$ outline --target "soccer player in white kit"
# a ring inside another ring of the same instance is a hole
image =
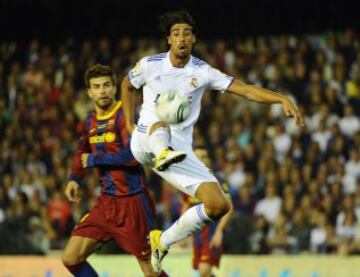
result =
[[[162,260],[167,253],[171,245],[183,239],[213,220],[217,220],[227,213],[229,209],[229,204],[217,180],[211,172],[193,153],[192,142],[193,127],[197,120],[200,112],[202,96],[205,90],[229,92],[256,102],[269,103],[281,103],[286,116],[294,118],[298,126],[303,126],[303,120],[298,110],[287,96],[266,89],[243,83],[213,68],[205,62],[191,55],[192,49],[196,41],[196,25],[190,14],[184,10],[166,13],[160,17],[160,26],[167,37],[167,41],[170,47],[169,52],[142,58],[122,81],[122,98],[127,128],[132,135],[131,144],[131,150],[135,158],[143,164],[149,166],[169,183],[185,193],[200,200],[202,203],[187,210],[174,224],[164,231],[157,230],[151,231],[149,237],[152,250],[151,261],[155,271],[160,273]],[[189,116],[184,122],[174,125],[169,125],[159,120],[155,113],[155,103],[159,95],[169,91],[186,94],[191,100],[191,112]],[[143,89],[143,101],[139,119],[135,127],[133,117],[134,111],[132,93],[134,89]]]

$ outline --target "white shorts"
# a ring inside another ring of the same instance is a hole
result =
[[[171,136],[170,145],[174,150],[179,150],[184,151],[187,155],[183,161],[172,165],[164,171],[159,172],[153,168],[154,155],[150,150],[148,142],[149,138],[146,130],[137,128],[132,134],[131,143],[131,150],[136,160],[142,164],[148,166],[166,181],[188,195],[194,197],[197,189],[201,183],[208,182],[214,182],[218,183],[216,177],[212,174],[210,169],[203,164],[194,154],[191,144],[186,144],[178,139],[174,136]]]

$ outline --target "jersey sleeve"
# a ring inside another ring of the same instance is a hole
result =
[[[82,135],[78,144],[78,146],[74,154],[73,159],[72,165],[69,178],[69,181],[75,181],[80,184],[82,179],[85,174],[85,170],[82,166],[81,156],[83,153],[87,153],[91,152],[91,147],[90,147],[88,134],[85,127],[85,124],[83,124],[82,131]]]
[[[145,57],[137,63],[133,69],[129,71],[128,76],[129,79],[131,83],[136,89],[140,89],[145,83],[146,77],[146,66],[147,66]]]
[[[209,89],[223,92],[227,90],[230,85],[233,81],[234,78],[225,74],[222,72],[210,66],[208,68],[208,75]]]

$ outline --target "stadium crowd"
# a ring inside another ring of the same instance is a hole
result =
[[[301,253],[305,252],[351,254],[360,253],[360,33],[349,30],[342,32],[329,32],[321,34],[297,36],[284,35],[232,40],[200,40],[195,47],[194,55],[228,74],[253,84],[290,94],[305,117],[306,127],[297,129],[293,121],[284,117],[279,105],[265,106],[238,99],[229,94],[206,93],[203,99],[202,113],[194,133],[195,146],[205,146],[210,152],[213,163],[212,168],[219,179],[229,185],[235,209],[235,214],[225,236],[225,252],[261,254],[272,253]],[[86,68],[97,63],[111,65],[121,79],[141,57],[167,51],[166,42],[146,38],[134,39],[124,37],[119,39],[101,38],[97,40],[69,40],[50,44],[35,39],[29,42],[0,42],[0,253],[46,254],[49,250],[61,248],[73,227],[94,203],[99,191],[95,172],[89,172],[83,183],[83,202],[79,205],[70,205],[63,193],[74,150],[79,138],[80,123],[92,107],[84,86],[83,77]],[[160,225],[165,227],[178,217],[181,209],[180,194],[147,169],[147,183],[156,201]]]

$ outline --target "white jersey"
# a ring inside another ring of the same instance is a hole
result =
[[[171,125],[171,133],[186,143],[191,143],[193,127],[197,121],[200,113],[202,95],[206,89],[214,91],[225,91],[232,82],[233,78],[212,67],[205,62],[195,57],[191,56],[189,61],[186,66],[182,68],[174,67],[171,62],[169,56],[169,52],[143,58],[137,64],[129,73],[129,79],[131,83],[135,88],[139,89],[143,86],[143,102],[138,123],[138,129],[145,131],[152,124],[159,121],[155,112],[155,102],[159,95],[169,91],[186,94],[192,102],[190,116],[184,122],[175,125]]]

